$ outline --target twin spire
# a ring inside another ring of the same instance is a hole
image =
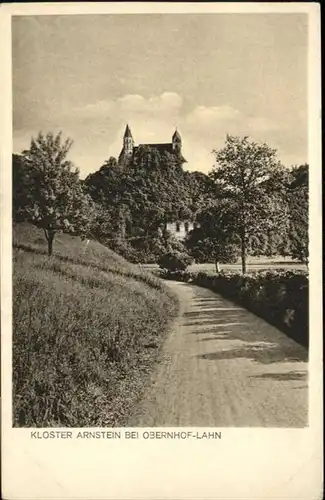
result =
[[[169,143],[143,144],[139,146],[146,146],[151,148],[155,148],[161,154],[166,153],[176,155],[178,159],[182,163],[186,163],[185,159],[182,155],[182,140],[177,128],[176,129],[172,137],[172,141]],[[119,163],[120,163],[129,159],[135,154],[139,147],[135,145],[131,130],[127,123],[125,130],[123,140],[123,146],[121,152],[119,156]]]
[[[131,131],[131,130],[128,124],[127,123],[124,135],[124,138],[133,138]],[[172,137],[172,140],[178,142],[182,141],[181,140],[181,137],[177,129],[178,128],[176,128],[174,133]]]

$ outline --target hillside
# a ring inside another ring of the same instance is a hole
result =
[[[65,234],[58,235],[54,244],[54,252],[51,258],[47,257],[46,242],[42,232],[26,223],[13,226],[13,396],[14,400],[13,425],[42,427],[49,426],[122,426],[132,407],[141,395],[149,374],[158,358],[160,346],[178,309],[177,300],[159,280],[128,262],[112,251],[94,241],[83,241]]]

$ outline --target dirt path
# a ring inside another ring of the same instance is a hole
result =
[[[181,299],[181,314],[165,344],[162,361],[153,377],[151,385],[129,422],[130,426],[162,427],[167,426],[215,426],[303,427],[307,425],[308,407],[307,362],[307,351],[280,331],[249,312],[207,289],[184,283],[167,282]]]

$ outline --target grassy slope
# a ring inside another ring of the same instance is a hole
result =
[[[58,235],[54,243],[54,255],[49,259],[46,254],[46,240],[41,232],[26,224],[19,224],[13,228],[14,262],[13,285],[14,316],[13,333],[13,360],[14,426],[116,426],[123,425],[133,405],[140,396],[170,323],[177,313],[178,306],[176,300],[158,279],[134,266],[107,248],[93,241],[88,243],[67,235]]]

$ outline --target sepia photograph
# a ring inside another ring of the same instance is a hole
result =
[[[322,498],[322,392],[322,231],[320,11],[317,3],[173,2],[43,2],[4,4],[0,10],[0,107],[1,401],[2,496],[7,500],[98,500],[249,500],[309,500]]]
[[[12,427],[53,428],[114,427],[244,427],[299,428],[308,426],[309,266],[309,174],[314,167],[308,156],[308,16],[304,14],[146,14],[40,15],[12,16],[12,86],[13,114],[12,191],[13,326],[12,351]]]

